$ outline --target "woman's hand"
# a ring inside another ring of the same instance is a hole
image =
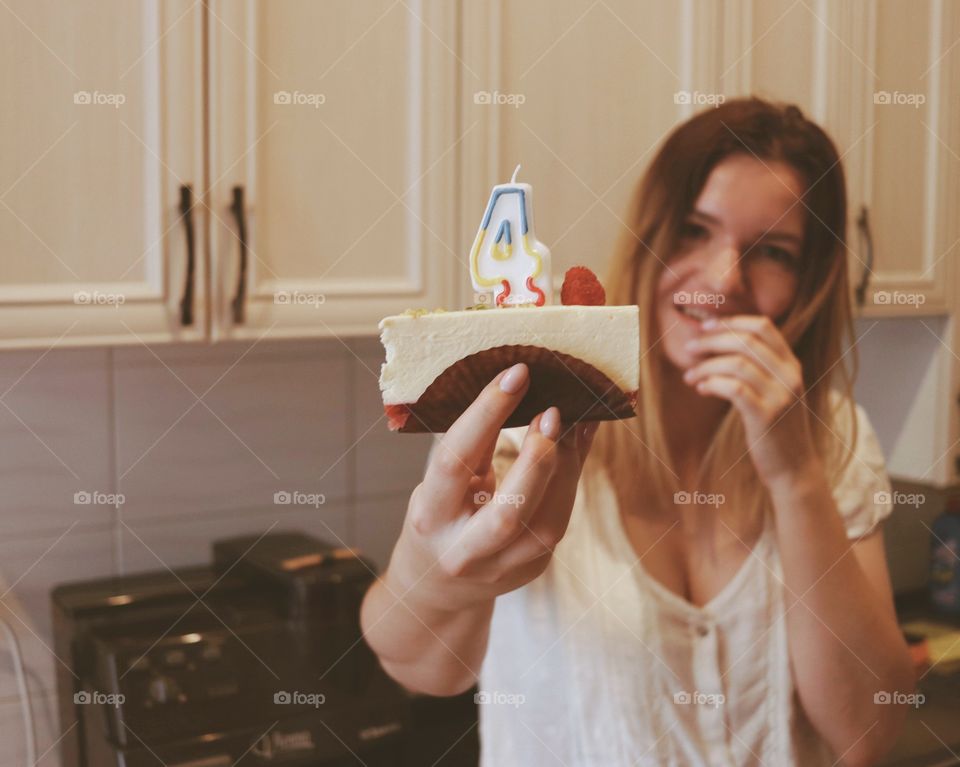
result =
[[[802,366],[778,328],[764,315],[738,315],[707,320],[702,325],[703,335],[686,343],[689,350],[705,358],[684,373],[684,380],[702,394],[719,397],[732,403],[741,416],[751,457],[762,481],[769,488],[776,482],[792,479],[815,467],[818,461],[803,401],[804,389]]]
[[[546,568],[555,547],[566,531],[575,498],[580,473],[596,429],[595,423],[563,427],[557,408],[550,408],[533,419],[515,461],[497,488],[491,459],[502,425],[522,399],[530,383],[526,365],[520,363],[496,376],[435,446],[421,484],[412,493],[402,532],[390,564],[395,588],[400,588],[425,606],[449,611],[483,604],[536,578]]]

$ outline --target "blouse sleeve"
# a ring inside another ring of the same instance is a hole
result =
[[[864,410],[859,404],[855,404],[857,423],[857,436],[852,455],[847,465],[843,470],[833,489],[833,495],[846,529],[848,538],[852,540],[864,538],[876,530],[881,522],[892,513],[892,493],[884,458],[875,432]]]

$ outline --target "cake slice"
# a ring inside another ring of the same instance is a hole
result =
[[[525,425],[549,406],[557,406],[564,424],[588,420],[609,420],[634,417],[639,384],[639,310],[636,305],[620,306],[551,305],[534,307],[502,307],[458,311],[414,312],[388,317],[380,321],[381,340],[386,350],[386,361],[381,370],[380,386],[390,429],[403,432],[445,432],[480,392],[499,372],[520,361],[529,366],[531,381],[527,394],[507,421],[505,427]]]

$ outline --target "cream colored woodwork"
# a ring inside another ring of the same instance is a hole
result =
[[[729,94],[751,93],[796,104],[826,127],[838,145],[847,178],[849,201],[847,240],[852,289],[866,281],[859,313],[868,317],[937,315],[949,309],[947,286],[954,278],[951,262],[956,259],[959,231],[956,214],[960,190],[960,101],[955,97],[960,81],[960,58],[949,51],[960,35],[960,14],[955,3],[935,0],[901,3],[884,0],[859,0],[847,3],[776,0],[740,0],[724,4],[724,39],[719,87]],[[873,247],[871,265],[867,237],[860,219],[865,208]]]
[[[404,3],[290,0],[264,2],[216,0],[210,4],[211,262],[214,290],[213,338],[343,335],[374,332],[379,318],[411,308],[449,304],[453,276],[462,255],[453,215],[461,134],[457,121],[457,6],[443,0]],[[231,210],[233,188],[243,186],[249,251],[244,316],[238,320],[232,308],[239,276],[240,248],[237,217]]]
[[[0,348],[95,343],[115,344],[200,339],[206,333],[202,261],[203,215],[194,215],[198,251],[193,325],[181,327],[179,308],[185,273],[185,236],[179,209],[181,183],[202,192],[202,7],[188,0],[161,2],[102,0],[80,4],[8,0],[0,8],[0,139],[4,148],[0,158]]]
[[[463,124],[469,131],[463,141],[464,167],[460,216],[462,232],[460,251],[465,256],[481,220],[492,185],[508,181],[517,163],[522,165],[518,178],[533,185],[537,237],[551,248],[554,281],[559,288],[565,269],[580,263],[602,274],[618,239],[627,234],[629,200],[640,175],[671,127],[687,108],[677,94],[696,91],[701,85],[686,65],[692,40],[679,4],[614,0],[557,3],[545,0],[518,3],[499,0],[487,3],[464,3],[462,84]],[[470,303],[470,287],[466,263],[460,265],[462,302]]]

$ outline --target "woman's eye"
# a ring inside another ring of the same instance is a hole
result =
[[[708,230],[702,225],[692,222],[687,222],[682,225],[681,234],[683,238],[690,239],[699,239],[708,235]]]
[[[758,253],[763,256],[771,259],[794,270],[797,266],[797,259],[792,252],[780,247],[772,245],[762,245],[757,248]]]

